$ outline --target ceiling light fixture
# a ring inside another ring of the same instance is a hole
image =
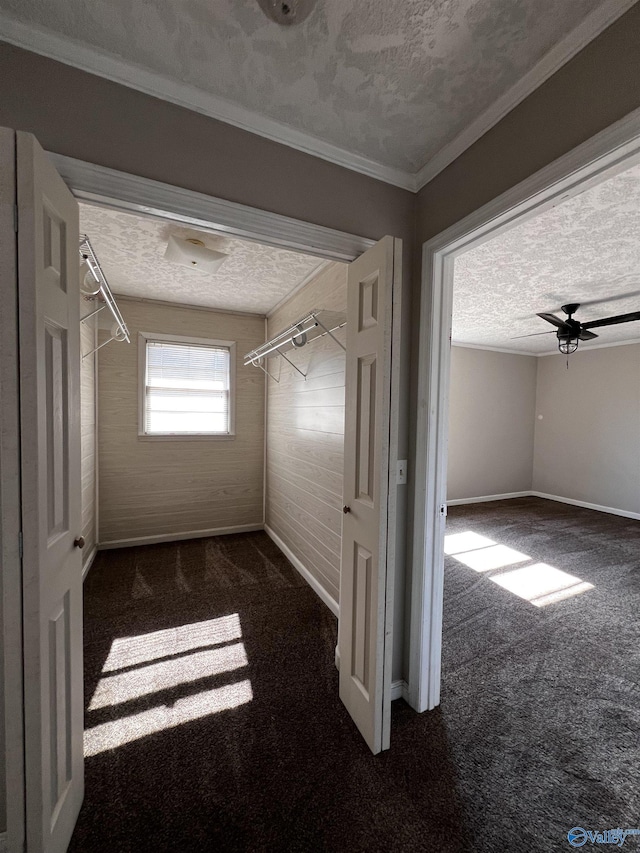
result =
[[[577,351],[579,344],[579,338],[576,336],[561,336],[558,332],[558,347],[560,352],[567,355],[575,353]]]
[[[258,4],[267,17],[274,22],[281,25],[288,26],[303,22],[310,14],[313,10],[316,4],[316,0],[258,0]]]
[[[170,262],[182,265],[194,270],[207,273],[215,273],[228,256],[223,253],[207,248],[204,242],[197,238],[180,238],[170,235],[164,258]]]

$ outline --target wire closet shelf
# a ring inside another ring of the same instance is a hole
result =
[[[282,357],[306,380],[306,376],[293,361],[287,357],[286,353],[303,347],[310,342],[321,337],[328,336],[342,349],[346,351],[344,344],[335,336],[334,332],[346,325],[346,314],[314,309],[299,320],[289,326],[273,338],[244,355],[244,366],[252,365],[259,368],[276,382],[280,381],[266,369],[265,364],[266,359],[277,357]]]
[[[130,334],[120,310],[112,293],[98,259],[87,235],[80,235],[79,246],[79,253],[82,265],[86,267],[84,278],[81,282],[81,288],[87,300],[100,301],[104,303],[93,311],[81,318],[81,322],[85,322],[106,308],[108,308],[115,321],[110,338],[82,356],[83,360],[114,340],[130,342]]]

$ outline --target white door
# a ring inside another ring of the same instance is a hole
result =
[[[340,664],[340,697],[373,753],[389,748],[391,696],[391,658],[395,537],[395,457],[397,453],[397,384],[395,377],[397,354],[391,352],[395,309],[396,331],[394,347],[398,346],[397,329],[401,267],[401,241],[386,237],[350,265],[348,270],[344,496],[338,649]]]
[[[18,283],[23,557],[24,717],[27,852],[63,853],[67,848],[83,798],[82,560],[78,539],[81,533],[79,304],[78,205],[32,135],[17,133],[18,232]]]

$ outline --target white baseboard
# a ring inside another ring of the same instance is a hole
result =
[[[103,550],[169,542],[247,532],[253,532],[263,530],[263,524],[257,524],[243,525],[175,533],[138,537],[128,539],[99,542],[99,550]]]
[[[640,512],[634,512],[578,500],[566,497],[548,494],[533,490],[527,491],[475,497],[462,499],[458,499],[447,501],[447,505],[451,506],[503,500],[525,497],[536,497],[563,503],[628,518],[640,520]]]
[[[408,684],[403,680],[392,681],[391,690],[391,700],[393,701],[402,698],[408,702]]]
[[[636,512],[624,510],[612,507],[608,507],[574,499],[544,493],[536,491],[532,491],[529,495],[537,497],[593,510],[632,519],[640,520],[640,512]]]
[[[83,582],[84,582],[93,563],[97,554],[98,548],[95,544],[93,548],[88,555],[86,560],[83,563],[82,574],[82,578]],[[2,849],[0,846],[0,853]]]
[[[264,529],[267,534],[283,553],[326,605],[336,617],[339,617],[339,605],[320,584],[299,559],[295,555],[291,550],[269,526],[265,524]]]
[[[447,506],[451,506],[505,500],[515,498],[528,497],[533,495],[534,493],[530,491],[522,491],[520,492],[516,492],[500,494],[480,496],[475,497],[450,500],[447,501]]]

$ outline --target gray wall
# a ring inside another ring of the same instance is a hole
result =
[[[543,420],[536,420],[533,483],[534,490],[640,514],[640,344],[599,349],[579,351],[570,357],[568,371],[565,358],[559,355],[538,358],[537,415]]]
[[[532,485],[537,360],[534,356],[516,355],[453,346],[451,356],[448,473],[448,500],[460,499],[530,490]]]
[[[4,43],[0,41],[0,79],[4,82],[0,104],[0,125],[33,132],[46,150],[248,205],[366,237],[379,238],[389,233],[410,242],[413,232],[414,194],[402,190],[210,118]]]
[[[457,347],[452,348],[450,397],[448,476],[448,500],[455,500],[529,490],[640,514],[640,344],[579,351],[570,357],[568,371],[565,358],[558,354],[538,358]]]

